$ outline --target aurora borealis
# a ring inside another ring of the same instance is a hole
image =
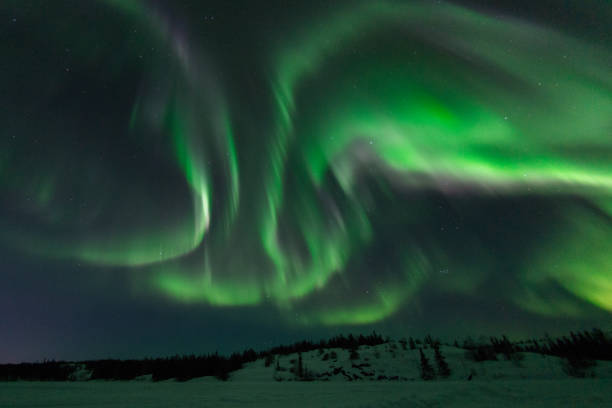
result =
[[[99,0],[7,1],[0,3],[1,72],[0,205],[1,308],[9,316],[0,326],[0,360],[85,355],[88,345],[62,346],[64,337],[85,343],[103,332],[106,343],[91,347],[94,353],[123,355],[164,354],[201,347],[218,349],[290,337],[380,327],[395,332],[428,330],[455,335],[467,330],[521,332],[610,323],[612,303],[612,5],[607,1],[496,2],[451,2],[405,0],[292,2]],[[176,339],[150,339],[157,331],[180,331]]]

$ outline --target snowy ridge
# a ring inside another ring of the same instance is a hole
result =
[[[299,357],[298,353],[274,356],[274,363],[267,366],[264,357],[246,365],[241,369],[231,374],[229,381],[300,381],[304,380],[323,381],[422,381],[419,349],[403,348],[400,342],[392,341],[376,346],[362,346],[356,349],[356,356],[351,360],[351,351],[343,349],[333,349],[317,350],[301,353],[303,369],[311,375],[307,378],[301,378],[295,373]],[[434,355],[434,350],[430,347],[422,348],[424,354],[434,369],[436,377],[433,381],[471,380],[475,381],[506,380],[555,380],[572,378],[564,371],[565,361],[559,357],[527,352],[516,353],[517,358],[508,361],[501,354],[497,356],[497,361],[471,361],[466,350],[457,347],[441,345],[440,350],[450,369],[450,376],[443,378],[439,377]],[[588,373],[588,377],[605,378],[612,378],[612,361],[597,361]]]

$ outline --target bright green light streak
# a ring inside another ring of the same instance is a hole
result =
[[[543,243],[543,247],[534,261],[527,266],[523,279],[528,287],[534,287],[550,281],[554,281],[574,295],[602,309],[612,312],[612,239],[612,225],[604,217],[594,215],[583,210],[576,210],[568,214],[567,220],[568,228],[562,232],[552,237],[549,242]],[[567,314],[567,309],[553,309],[540,306],[548,301],[540,297],[534,296],[528,297],[523,294],[517,294],[516,299],[518,304],[537,313],[559,316]],[[576,308],[574,315],[583,312],[584,308],[580,309]]]
[[[174,145],[177,160],[184,174],[187,181],[193,192],[194,202],[195,223],[193,237],[193,248],[197,247],[203,239],[204,234],[210,223],[209,198],[209,190],[206,169],[203,162],[202,151],[190,143],[189,134],[190,130],[187,128],[188,122],[182,117],[181,112],[177,106],[170,107],[168,122]]]
[[[186,277],[179,272],[166,270],[165,272],[156,275],[155,282],[156,286],[161,289],[168,295],[182,302],[189,303],[206,301],[206,302],[216,306],[240,306],[255,305],[261,302],[263,297],[257,283],[253,282],[250,283],[243,279],[240,285],[223,281],[215,282],[209,268],[206,267],[204,273],[197,277]]]
[[[228,231],[230,226],[237,215],[240,199],[240,191],[239,170],[238,159],[233,132],[229,115],[226,114],[224,120],[227,148],[227,154],[230,177],[231,192],[230,203],[230,212],[226,227]]]
[[[364,298],[360,297],[358,305],[350,301],[349,305],[327,306],[324,310],[308,313],[300,317],[300,322],[307,325],[320,324],[329,326],[346,325],[359,325],[375,323],[391,316],[408,300],[414,297],[432,270],[432,265],[420,250],[412,250],[406,257],[401,272],[398,277],[384,283],[382,287],[375,289]]]

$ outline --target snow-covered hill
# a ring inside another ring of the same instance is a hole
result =
[[[400,342],[393,341],[376,346],[360,346],[351,358],[351,352],[343,349],[330,349],[318,350],[302,353],[302,364],[304,372],[311,374],[311,379],[317,381],[422,381],[419,349],[404,348]],[[450,377],[442,378],[438,375],[434,381],[471,380],[476,381],[505,380],[554,380],[571,378],[564,370],[565,361],[558,357],[527,352],[515,354],[511,360],[505,359],[500,353],[497,357],[497,361],[472,361],[464,349],[442,345],[439,350],[447,362],[451,372]],[[300,381],[295,372],[299,361],[298,353],[286,355],[276,355],[270,365],[266,366],[265,358],[246,364],[244,368],[231,374],[229,381]],[[612,378],[612,361],[598,361],[587,373],[588,377],[605,378]],[[437,374],[438,369],[434,356],[434,350],[430,347],[422,350]]]

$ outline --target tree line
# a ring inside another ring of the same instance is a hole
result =
[[[357,349],[361,346],[374,346],[391,342],[388,337],[384,338],[375,331],[368,335],[339,335],[326,340],[312,341],[306,340],[287,345],[282,345],[260,352],[251,349],[225,356],[217,353],[202,355],[179,355],[163,358],[151,358],[127,360],[112,359],[72,362],[47,360],[35,363],[5,364],[0,365],[0,381],[72,381],[81,379],[78,372],[88,372],[87,379],[116,380],[131,380],[138,377],[150,375],[153,381],[172,379],[183,381],[198,377],[213,376],[221,380],[227,380],[232,372],[241,369],[245,364],[263,358],[267,367],[275,363],[275,356],[294,354],[298,354],[296,373],[304,377],[306,372],[301,362],[301,354],[318,349],[324,360],[328,353],[322,354],[324,349],[345,349],[350,351],[352,361],[358,356]],[[596,360],[605,360],[612,361],[612,339],[599,328],[590,331],[572,332],[568,335],[556,338],[546,336],[542,339],[534,339],[518,342],[511,342],[506,336],[491,337],[486,341],[475,342],[469,336],[460,344],[456,339],[453,345],[466,350],[466,357],[474,361],[497,360],[499,356],[511,361],[520,360],[522,352],[531,352],[563,358],[565,362],[564,370],[571,376],[582,377],[589,375],[588,369],[594,365]],[[440,342],[429,335],[422,339],[411,338],[398,340],[403,349],[419,350],[421,359],[421,375],[423,379],[443,378],[450,376],[450,370],[439,350]],[[434,350],[436,370],[431,364],[420,349],[429,347]]]
[[[231,372],[241,369],[243,365],[261,358],[269,359],[272,355],[283,355],[306,352],[318,349],[336,348],[355,349],[363,345],[377,345],[388,341],[374,331],[371,335],[339,335],[328,340],[312,341],[302,341],[287,345],[281,345],[265,351],[257,352],[251,349],[225,356],[217,353],[204,355],[179,355],[163,358],[151,358],[126,360],[112,359],[85,361],[78,363],[52,360],[34,363],[8,364],[0,364],[0,381],[73,381],[78,379],[77,370],[84,369],[91,373],[90,380],[131,380],[141,376],[150,375],[153,381],[172,379],[183,381],[198,377],[213,376],[221,380],[227,380]]]

